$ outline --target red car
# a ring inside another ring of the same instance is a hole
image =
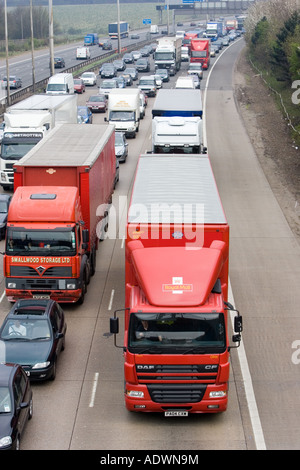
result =
[[[97,95],[91,95],[86,103],[86,106],[93,112],[106,112],[108,103],[108,101],[105,95],[105,94],[100,93]]]
[[[85,85],[82,79],[78,78],[79,79],[74,79],[74,91],[78,93],[79,93],[83,94],[81,93],[85,92]]]

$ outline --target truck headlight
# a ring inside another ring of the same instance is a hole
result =
[[[12,282],[9,282],[7,287],[10,289],[15,289],[16,287],[16,283]]]
[[[135,390],[127,390],[126,393],[128,397],[139,398],[144,398],[144,392]]]
[[[67,283],[66,288],[70,290],[75,290],[76,288],[76,284],[74,283]]]
[[[226,396],[227,394],[227,392],[225,391],[211,391],[209,394],[209,398],[222,398]]]

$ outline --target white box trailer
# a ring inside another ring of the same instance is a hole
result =
[[[115,126],[115,130],[124,132],[127,137],[135,137],[137,132],[139,131],[140,115],[140,90],[136,87],[131,89],[112,89],[109,94],[108,103],[108,118],[104,119]]]
[[[52,129],[58,124],[65,123],[77,124],[77,95],[73,94],[69,95],[55,95],[42,94],[38,95],[34,95],[9,107],[4,115],[5,129],[1,145],[0,174],[0,183],[4,189],[9,189],[13,187],[14,179],[13,164],[20,159]]]
[[[170,154],[174,153],[191,154],[205,153],[207,149],[203,147],[203,125],[201,117],[190,117],[174,116],[172,117],[154,117],[152,120],[152,152],[156,154],[159,153],[163,154],[167,153]]]

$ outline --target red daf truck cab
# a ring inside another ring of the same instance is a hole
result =
[[[192,39],[191,41],[190,54],[190,62],[193,63],[197,62],[202,64],[203,69],[208,69],[210,62],[210,39],[201,39],[197,38],[199,39]]]
[[[230,370],[229,357],[230,352],[228,310],[234,309],[228,302],[229,227],[225,217],[212,172],[208,155],[176,155],[149,154],[140,155],[128,215],[125,263],[124,346],[124,354],[125,403],[128,410],[139,412],[161,412],[168,416],[184,416],[190,413],[214,413],[226,410],[228,399],[228,383]],[[239,343],[242,326],[242,318],[238,313],[235,318],[236,334],[232,340]],[[117,334],[118,326],[117,310],[111,321],[111,332]]]

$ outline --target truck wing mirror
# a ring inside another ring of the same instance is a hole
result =
[[[238,343],[238,345],[234,346],[230,346],[228,347],[228,351],[233,348],[236,348],[240,346],[241,338],[241,333],[243,330],[243,324],[242,317],[236,309],[228,302],[224,302],[225,305],[227,310],[229,310],[237,312],[237,314],[234,318],[234,332],[238,334],[236,334],[232,336],[232,340],[234,343]]]
[[[89,241],[89,230],[87,229],[83,229],[82,232],[82,239],[83,243],[88,243]]]
[[[114,317],[111,317],[110,320],[110,333],[114,335],[114,343],[115,347],[122,349],[123,349],[124,353],[126,351],[126,347],[124,346],[120,346],[116,344],[116,336],[119,332],[119,319],[116,315],[116,313],[120,311],[124,312],[126,310],[130,310],[127,308],[123,309],[121,309],[114,311]]]
[[[118,334],[119,332],[119,318],[112,318],[111,316],[110,321],[110,333],[113,334]]]

